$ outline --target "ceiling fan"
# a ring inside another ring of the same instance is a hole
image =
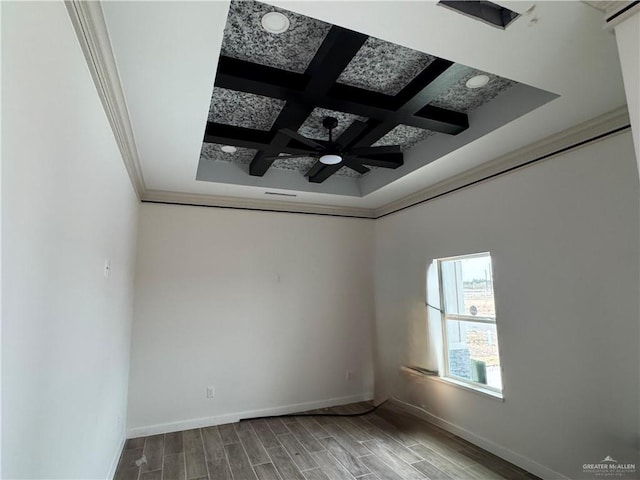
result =
[[[367,127],[366,123],[356,120],[334,141],[333,136],[333,130],[338,126],[338,120],[333,117],[325,117],[322,122],[323,127],[328,130],[328,141],[319,141],[310,139],[290,129],[279,129],[278,132],[289,137],[308,148],[309,152],[304,154],[269,156],[266,160],[277,160],[314,157],[318,159],[317,163],[305,174],[314,182],[314,176],[325,166],[333,166],[336,172],[342,165],[362,174],[371,171],[366,165],[387,168],[397,168],[403,165],[403,155],[399,145],[381,146],[376,147],[352,146],[356,141],[358,137]]]

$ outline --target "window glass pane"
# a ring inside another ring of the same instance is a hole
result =
[[[495,318],[495,309],[493,293],[493,280],[491,264],[491,259],[489,255],[484,255],[479,257],[461,258],[453,260],[447,260],[441,262],[445,307],[447,313],[489,317]]]
[[[496,325],[492,324],[455,320],[447,320],[447,350],[448,368],[450,376],[472,381],[501,390],[502,386]]]

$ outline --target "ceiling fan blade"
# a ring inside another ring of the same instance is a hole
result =
[[[344,157],[342,162],[332,165],[326,165],[318,161],[314,165],[307,173],[310,182],[315,183],[321,183],[345,166],[361,174],[367,173],[371,170],[361,163],[359,158],[349,157]]]
[[[316,155],[312,153],[308,153],[310,154],[290,155],[284,155],[272,156],[264,157],[265,160],[280,160],[291,159],[304,158],[315,157]]]
[[[403,153],[393,153],[395,154],[373,155],[362,157],[357,157],[358,161],[366,165],[396,169],[404,164],[403,157]]]
[[[337,138],[336,143],[344,147],[350,144],[367,128],[367,124],[358,120],[354,120],[348,128]]]
[[[367,173],[371,170],[365,166],[358,161],[358,159],[348,157],[343,159],[343,161],[344,165],[360,174],[365,174]]]
[[[305,175],[306,176],[310,178],[316,176],[320,171],[324,165],[320,161],[316,161],[313,166],[309,169]]]
[[[316,183],[322,183],[341,168],[343,167],[343,162],[333,165],[323,165],[321,164],[323,168],[319,172],[312,176],[309,176],[309,182]]]
[[[277,131],[288,136],[293,139],[310,147],[314,149],[323,149],[324,147],[320,144],[288,128],[284,128]]]
[[[381,146],[359,147],[354,147],[349,149],[349,153],[355,155],[369,155],[386,154],[401,153],[401,149],[399,145],[390,145],[386,146]]]

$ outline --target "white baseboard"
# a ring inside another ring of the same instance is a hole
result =
[[[363,401],[368,401],[373,399],[373,392],[367,392],[354,395],[327,399],[323,400],[281,406],[255,410],[245,411],[194,419],[175,422],[131,428],[127,430],[127,438],[132,438],[192,429],[237,422],[241,419],[264,416],[280,415],[300,412],[319,408],[323,408]]]
[[[126,436],[123,431],[123,434],[119,442],[118,448],[117,448],[113,457],[109,471],[106,478],[108,480],[113,480],[115,476],[118,465],[126,440]]]
[[[525,470],[546,480],[569,480],[569,478],[539,463],[494,442],[439,417],[421,408],[402,401],[396,398],[391,398],[390,402],[406,412],[446,430],[504,459]]]

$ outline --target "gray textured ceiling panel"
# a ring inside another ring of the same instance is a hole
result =
[[[443,93],[434,100],[431,105],[461,112],[467,113],[490,101],[498,95],[514,85],[516,82],[488,73],[470,68],[470,73],[457,83],[451,86]],[[477,75],[488,75],[489,81],[484,87],[472,89],[466,87],[466,81]]]
[[[390,95],[395,95],[413,79],[418,74],[436,58],[433,56],[372,37],[369,37],[359,51],[339,77],[337,82]]]
[[[214,86],[208,118],[209,121],[237,126],[262,130],[270,130],[273,124],[285,103],[284,101],[277,99],[255,95],[217,87]]]
[[[249,164],[257,152],[257,150],[240,147],[237,147],[237,151],[233,154],[224,152],[220,149],[223,145],[211,143],[203,143],[200,158],[209,161],[218,161],[243,165]]]
[[[316,159],[311,157],[307,157],[292,159],[288,159],[284,155],[282,159],[278,159],[274,161],[271,167],[274,168],[281,169],[298,171],[304,173],[308,171],[315,163]]]
[[[334,175],[340,176],[344,176],[348,177],[357,178],[364,176],[364,175],[354,171],[347,167],[343,167],[338,170]]]
[[[351,125],[354,120],[366,121],[366,118],[346,113],[329,110],[321,108],[315,108],[303,124],[298,130],[299,133],[309,138],[323,140],[328,140],[328,130],[322,126],[322,120],[328,116],[338,119],[338,126],[333,131],[333,140],[337,139],[340,135],[345,130]]]
[[[392,130],[373,144],[373,146],[400,145],[402,150],[404,151],[425,140],[430,136],[436,133],[431,131],[405,125],[398,125]]]
[[[226,56],[299,73],[304,72],[327,34],[331,26],[323,22],[258,2],[248,1],[231,1],[229,13],[224,33],[221,53]],[[285,13],[290,22],[290,27],[286,32],[274,35],[264,30],[261,24],[262,17],[267,13],[273,11]]]

